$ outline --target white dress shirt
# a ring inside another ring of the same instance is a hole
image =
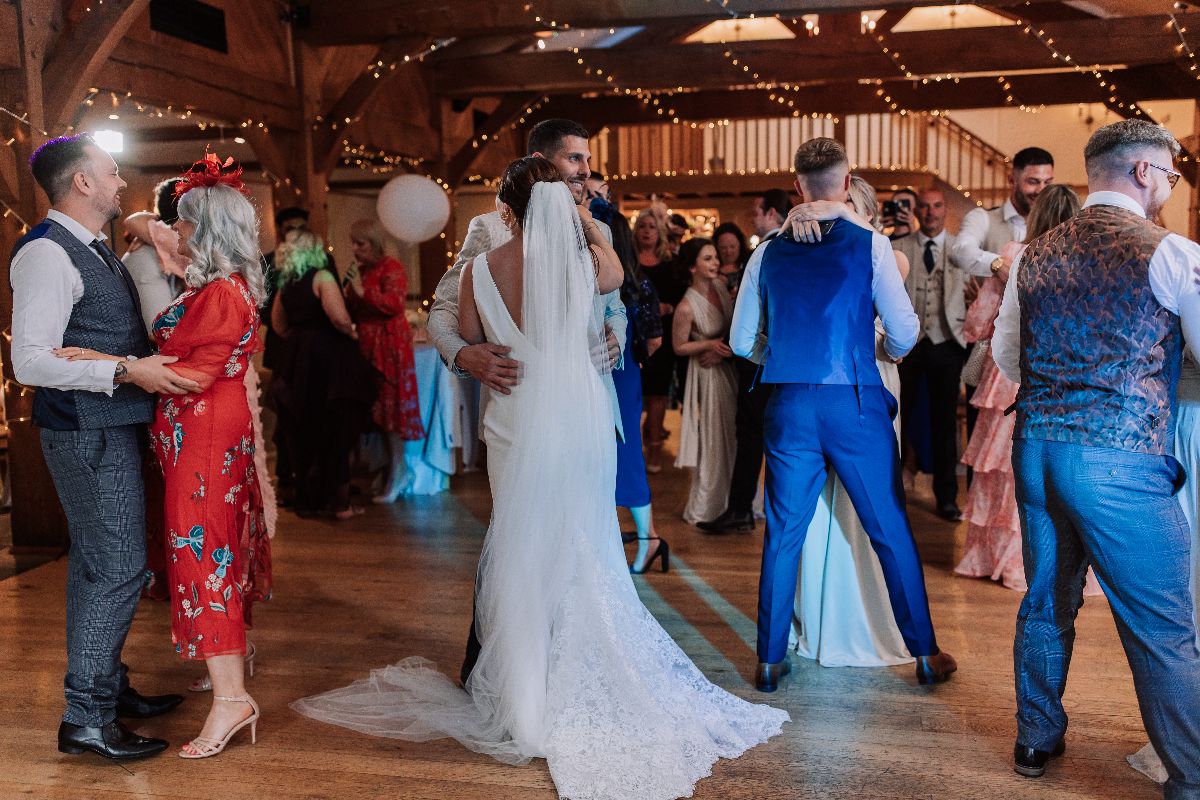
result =
[[[971,275],[986,277],[991,275],[991,264],[1000,254],[983,249],[991,226],[988,210],[978,207],[971,210],[965,215],[955,241],[953,256],[956,263],[963,271]],[[1010,198],[1005,201],[1001,208],[1003,218],[1009,229],[1011,236],[1010,241],[1024,242],[1027,232],[1026,221],[1013,206]]]
[[[15,377],[20,384],[66,390],[80,390],[102,392],[111,396],[114,388],[113,380],[117,362],[108,360],[88,361],[70,361],[56,357],[51,350],[63,346],[63,337],[75,304],[84,296],[83,279],[64,248],[47,238],[39,238],[25,244],[16,254],[10,266],[10,278],[13,291],[12,358]],[[72,218],[56,210],[50,210],[46,217],[63,226],[92,252],[91,242],[107,238],[103,233],[94,233]],[[104,263],[100,255],[95,253],[97,260]]]
[[[1162,240],[1150,260],[1148,278],[1153,295],[1163,307],[1181,318],[1182,330],[1188,348],[1195,352],[1200,342],[1200,295],[1193,278],[1193,268],[1200,266],[1200,245],[1172,232]],[[1020,383],[1021,329],[1020,304],[1017,294],[1017,277],[1021,258],[1012,265],[992,340],[992,355],[1000,371],[1013,383]],[[1083,206],[1104,205],[1116,206],[1145,218],[1145,211],[1136,200],[1118,192],[1098,191],[1090,194]]]
[[[876,312],[884,326],[884,350],[893,359],[903,358],[916,344],[920,329],[920,323],[907,294],[896,263],[891,241],[880,233],[872,233],[872,274],[871,291]],[[763,331],[762,304],[759,289],[759,277],[761,262],[767,246],[760,246],[752,253],[739,289],[731,325],[730,346],[735,354],[761,364],[767,338]],[[834,224],[854,224],[839,220]]]

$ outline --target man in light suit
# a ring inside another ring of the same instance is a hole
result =
[[[445,363],[460,377],[475,377],[485,386],[481,398],[481,418],[489,389],[507,395],[519,382],[520,363],[508,357],[510,348],[491,343],[468,344],[460,335],[458,312],[459,284],[463,267],[471,258],[500,246],[511,238],[511,233],[501,220],[498,210],[472,218],[462,247],[453,266],[439,282],[427,326],[432,341]],[[571,120],[550,119],[538,123],[529,134],[526,154],[543,156],[556,165],[577,203],[585,202],[586,183],[591,173],[587,130]],[[596,298],[597,312],[603,309],[610,364],[603,377],[610,396],[615,436],[623,438],[622,422],[610,369],[620,369],[627,328],[626,312],[618,290]],[[460,677],[465,685],[480,652],[473,619]],[[600,230],[611,244],[611,228],[597,220]]]
[[[921,323],[918,343],[899,366],[902,394],[901,411],[904,434],[908,438],[915,407],[916,390],[922,380],[928,383],[929,417],[933,454],[933,487],[939,516],[956,522],[962,516],[957,504],[957,411],[961,374],[967,353],[963,332],[966,275],[949,258],[956,238],[945,230],[945,197],[939,189],[927,189],[918,193],[913,214],[919,226],[917,231],[893,241],[893,247],[906,255],[911,266],[904,286]]]

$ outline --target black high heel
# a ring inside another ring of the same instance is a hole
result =
[[[661,558],[661,573],[669,573],[669,545],[667,541],[657,536],[649,537],[637,537],[638,540],[658,540],[659,544],[652,556],[647,559],[641,570],[635,570],[631,564],[629,570],[631,574],[644,574],[650,569],[655,560]]]

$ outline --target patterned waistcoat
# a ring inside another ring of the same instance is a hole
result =
[[[82,347],[113,355],[142,357],[152,353],[132,283],[113,271],[86,245],[60,224],[48,219],[32,229],[17,244],[13,256],[25,244],[37,238],[47,238],[63,247],[81,276],[84,288],[82,298],[74,306],[63,336],[63,347]],[[32,409],[33,422],[40,427],[52,430],[79,430],[149,423],[153,418],[155,397],[132,384],[122,384],[114,389],[112,396],[92,391],[66,391],[43,387],[37,388]]]
[[[1050,440],[1154,454],[1171,452],[1172,411],[1183,345],[1180,318],[1163,307],[1154,296],[1148,279],[1152,255],[1168,232],[1138,215],[1114,206],[1094,205],[1032,242],[1024,253],[1017,276],[1021,323],[1021,387],[1018,399],[1015,438]]]

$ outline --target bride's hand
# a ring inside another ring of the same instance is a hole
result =
[[[72,361],[98,360],[117,361],[126,360],[120,357],[101,353],[92,349],[79,347],[63,347],[53,349],[52,353],[57,357]]]
[[[794,238],[798,241],[808,243],[815,243],[821,241],[820,222],[844,217],[848,209],[845,204],[832,201],[819,200],[801,204],[794,207],[790,210],[782,227],[786,229],[791,228]]]

